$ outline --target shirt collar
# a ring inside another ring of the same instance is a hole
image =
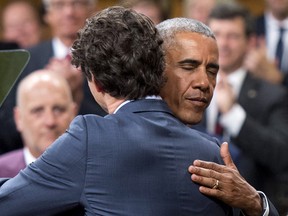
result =
[[[240,68],[235,71],[227,75],[227,79],[229,84],[231,85],[236,96],[238,96],[240,92],[240,90],[242,86],[243,82],[247,72],[244,68]],[[218,83],[221,79],[221,75],[219,72],[219,75],[217,77],[217,81]],[[216,92],[215,93],[216,95]]]
[[[239,96],[240,91],[245,77],[247,72],[244,68],[240,68],[238,69],[232,73],[230,73],[227,77],[228,81],[232,87],[236,96]]]
[[[118,110],[126,104],[134,100],[127,100],[125,101],[119,105],[113,113],[113,114],[117,113]],[[163,99],[159,96],[151,95],[153,96],[146,96],[145,99],[157,99],[161,100]]]
[[[36,160],[36,159],[31,153],[27,147],[24,147],[23,151],[24,155],[24,160],[26,164],[27,165],[28,165]]]
[[[267,24],[267,25],[269,29],[273,29],[278,31],[279,27],[283,27],[286,30],[288,30],[288,18],[285,19],[281,21],[277,20],[272,14],[271,12],[267,12],[265,13],[265,17]]]
[[[52,45],[54,53],[54,57],[59,58],[65,58],[66,56],[70,51],[70,47],[65,46],[60,40],[59,38],[53,38],[52,43]]]

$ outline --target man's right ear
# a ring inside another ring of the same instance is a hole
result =
[[[13,115],[15,124],[18,131],[21,132],[22,130],[22,123],[20,109],[19,111],[18,107],[14,107],[13,111]]]
[[[91,82],[93,82],[96,90],[98,92],[103,92],[103,89],[101,84],[96,80],[95,79],[92,75],[92,79]]]
[[[99,92],[103,92],[103,89],[101,85],[96,81],[95,82],[95,87],[98,93]]]

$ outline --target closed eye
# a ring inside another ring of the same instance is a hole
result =
[[[186,70],[190,71],[195,69],[201,65],[201,62],[197,61],[198,60],[187,59],[179,62],[178,61],[178,65],[185,70]]]

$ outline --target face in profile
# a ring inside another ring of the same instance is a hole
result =
[[[214,89],[216,84],[216,79],[219,67],[218,64],[218,50],[216,42],[213,38],[207,37],[197,33],[185,32],[176,34],[175,38],[176,42],[170,47],[166,47],[166,65],[165,74],[167,77],[167,82],[161,92],[161,96],[167,103],[176,116],[183,122],[187,124],[195,124],[199,123],[205,110],[208,106],[212,98]]]

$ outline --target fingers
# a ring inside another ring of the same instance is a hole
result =
[[[192,172],[191,180],[203,186],[205,187],[203,188],[214,189],[220,189],[220,181],[222,178],[222,174],[218,172],[211,169],[206,169],[202,167],[199,167],[191,165],[188,169],[191,174]],[[213,166],[217,164],[210,163],[208,164]],[[220,166],[219,164],[217,167]],[[200,162],[202,161],[197,161]],[[204,163],[206,163],[205,161]],[[197,165],[197,162],[196,163]]]
[[[188,170],[190,171],[190,167],[194,167],[196,170],[193,169],[193,171],[196,171],[202,174],[205,174],[206,176],[211,175],[209,176],[213,177],[213,173],[217,172],[220,173],[224,172],[225,166],[212,162],[209,162],[200,160],[196,160],[192,163],[194,164],[190,166]]]
[[[229,147],[227,142],[223,142],[220,148],[220,154],[226,166],[231,167],[229,168],[237,169],[232,159],[231,155],[229,151]]]
[[[209,177],[205,177],[202,175],[192,174],[191,179],[195,182],[203,186],[213,189],[218,189],[220,188],[220,184],[219,180],[215,179],[217,178]]]

